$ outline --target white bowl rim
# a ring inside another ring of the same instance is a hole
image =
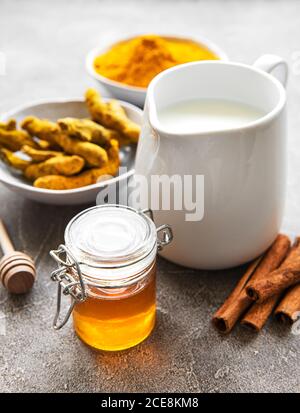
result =
[[[131,168],[131,170],[119,176],[94,184],[78,188],[63,190],[56,190],[41,188],[37,188],[29,184],[24,183],[20,182],[15,182],[7,181],[0,175],[0,182],[8,186],[16,188],[20,188],[30,192],[37,193],[53,194],[62,196],[77,193],[85,192],[94,189],[100,189],[105,186],[109,185],[116,182],[119,182],[130,177],[134,174],[135,170]],[[74,98],[66,98],[61,97],[57,98],[42,99],[36,100],[18,106],[13,109],[1,114],[0,120],[6,120],[10,117],[15,116],[17,113],[35,106],[46,104],[57,103],[84,103],[84,99],[76,97]],[[130,108],[138,112],[143,113],[142,109],[128,102],[123,101],[119,99],[115,99],[120,102],[122,106]],[[104,100],[108,100],[112,98],[103,97]]]
[[[87,54],[85,63],[86,69],[89,75],[105,84],[122,89],[128,91],[132,91],[143,94],[147,92],[147,88],[129,85],[113,80],[101,75],[95,70],[94,65],[94,59],[98,56],[104,53],[110,49],[114,45],[121,42],[130,40],[138,36],[145,35],[148,34],[143,34],[138,34],[129,36],[131,37],[122,38],[118,38],[113,42],[105,46],[100,47],[96,47],[90,50]],[[223,61],[229,61],[227,54],[216,44],[210,40],[203,36],[191,37],[186,36],[182,35],[162,34],[156,34],[160,37],[174,39],[189,40],[203,45],[213,52]]]

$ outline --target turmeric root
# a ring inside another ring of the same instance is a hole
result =
[[[108,158],[106,150],[95,144],[90,142],[85,142],[75,139],[73,139],[65,134],[61,133],[56,135],[56,140],[57,144],[67,153],[80,156],[85,159],[88,165],[92,167],[102,167],[108,162]]]
[[[63,152],[61,152],[49,150],[36,149],[31,147],[27,145],[26,145],[21,148],[22,152],[26,153],[34,162],[42,162],[47,160],[48,159],[59,156],[64,156]]]
[[[16,155],[11,151],[7,149],[3,148],[1,149],[0,150],[0,155],[3,161],[10,166],[18,170],[24,171],[31,163],[30,161],[23,159],[20,157]]]
[[[15,119],[11,119],[6,122],[0,122],[0,129],[3,129],[7,131],[16,130],[16,121]]]
[[[127,116],[125,111],[121,105],[117,100],[113,99],[108,102],[107,103],[107,107],[112,111],[119,114],[121,116]],[[120,148],[121,147],[132,144],[133,143],[131,138],[120,133],[117,134],[119,135],[114,138],[117,139],[119,143]],[[134,143],[136,143],[135,140]]]
[[[42,176],[50,175],[54,174],[58,174],[66,176],[70,176],[76,174],[80,172],[84,166],[84,159],[78,156],[60,156],[52,158],[40,163],[32,164],[25,169],[24,174],[27,179],[33,181]]]
[[[104,180],[111,177],[116,175],[119,165],[119,148],[118,143],[115,139],[111,141],[111,146],[108,150],[109,160],[108,164],[101,168],[92,168],[81,173],[75,176],[67,177],[56,175],[51,175],[38,178],[34,183],[34,187],[56,190],[62,190],[73,189],[85,186],[94,184],[100,180]]]
[[[42,120],[35,117],[28,117],[23,120],[21,125],[23,129],[27,130],[31,135],[47,141],[53,146],[60,146],[67,153],[82,156],[87,162],[90,167],[102,167],[107,161],[107,154],[105,150],[97,145],[90,142],[83,142],[71,138],[60,131],[60,127],[55,123],[47,120]]]
[[[100,95],[95,90],[89,89],[86,94],[86,104],[93,119],[80,119],[69,117],[62,118],[55,122],[45,119],[40,119],[35,116],[28,116],[21,123],[22,130],[18,130],[16,120],[12,119],[5,122],[0,122],[0,158],[9,165],[21,171],[26,178],[31,181],[35,187],[54,189],[70,189],[90,185],[117,174],[119,165],[119,147],[137,142],[141,128],[127,117],[126,109],[116,100],[104,101]]]
[[[55,146],[56,142],[55,135],[60,131],[59,126],[55,123],[45,119],[40,119],[33,116],[28,116],[22,121],[21,125],[22,129],[26,130],[32,137],[35,136],[43,141],[48,141],[51,145]]]
[[[59,175],[50,175],[38,178],[34,182],[35,187],[48,189],[61,190],[73,189],[94,184],[102,178],[104,180],[116,174],[118,168],[115,164],[109,163],[107,165],[101,168],[92,168],[83,172],[78,175],[68,177]]]
[[[129,138],[122,134],[119,134],[119,136],[115,138],[118,140],[120,148],[121,147],[126,146],[131,144],[133,143],[130,138]]]
[[[53,148],[53,144],[52,146],[48,141],[40,139],[35,139],[35,141],[38,147],[43,150],[49,150]],[[55,145],[54,148],[56,149]]]
[[[62,131],[67,133],[69,136],[77,138],[83,141],[91,142],[99,145],[104,146],[112,139],[118,137],[118,133],[116,131],[108,129],[103,126],[98,124],[90,119],[77,119],[68,117],[68,118],[59,119],[58,123]]]
[[[116,139],[112,139],[110,142],[110,146],[108,150],[107,150],[109,162],[111,163],[115,163],[118,168],[120,163],[119,154],[119,144],[117,140]]]
[[[125,111],[121,105],[117,100],[113,99],[106,103],[109,110],[124,117],[125,116],[126,117],[127,116]],[[126,136],[123,134],[119,133],[119,136],[116,137],[117,141],[118,139],[119,145],[120,147],[128,145],[132,143],[132,141],[130,137]]]
[[[35,147],[36,145],[34,141],[27,132],[20,130],[9,130],[1,129],[0,127],[0,145],[14,152],[20,150],[22,146],[26,145],[30,146]]]
[[[107,106],[109,109],[110,110],[121,116],[126,116],[126,112],[125,111],[121,105],[117,100],[113,99],[108,102],[107,101]]]
[[[140,132],[140,126],[135,123],[126,116],[126,114],[121,112],[120,109],[116,110],[114,109],[116,105],[114,102],[109,104],[105,103],[102,99],[99,93],[93,89],[88,89],[85,96],[87,106],[91,116],[93,120],[103,125],[108,128],[113,129],[121,133],[130,139],[131,143],[136,143],[138,140]]]

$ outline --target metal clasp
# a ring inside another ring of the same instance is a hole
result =
[[[158,235],[157,240],[158,251],[160,251],[166,246],[172,242],[173,238],[173,234],[171,226],[167,224],[165,224],[156,228],[157,234]],[[154,222],[154,218],[153,211],[149,208],[141,211],[144,215],[149,215],[150,219]],[[162,237],[160,238],[158,234],[162,232]]]
[[[53,323],[54,329],[59,330],[66,324],[74,308],[76,302],[83,302],[86,298],[86,291],[79,263],[65,245],[60,245],[58,249],[50,251],[50,255],[58,263],[58,268],[51,273],[51,280],[58,282],[57,301],[57,308]],[[71,304],[65,316],[61,322],[59,322],[59,317],[61,309],[61,301],[62,295],[71,295]],[[64,253],[65,259],[61,258]]]
[[[166,224],[162,225],[157,228],[157,234],[162,233],[162,238],[159,238],[159,235],[157,241],[158,247],[158,251],[160,251],[166,246],[172,242],[173,238],[173,233],[171,228],[170,225]]]

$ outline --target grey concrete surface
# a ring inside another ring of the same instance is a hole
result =
[[[1,326],[6,325],[6,335],[0,335],[0,390],[4,392],[95,392],[136,391],[151,392],[300,392],[300,336],[270,320],[263,331],[257,335],[238,327],[227,337],[221,337],[211,328],[210,320],[213,313],[223,301],[242,272],[242,268],[216,272],[186,270],[160,259],[158,269],[158,319],[155,331],[148,340],[136,348],[120,353],[95,353],[83,345],[74,335],[71,324],[58,333],[51,328],[55,304],[56,291],[48,276],[53,266],[47,252],[62,241],[64,228],[69,219],[82,208],[47,206],[27,201],[0,186],[0,216],[5,220],[18,248],[24,249],[37,260],[38,280],[30,295],[14,298],[1,288],[0,295]],[[84,69],[84,57],[89,49],[117,37],[142,32],[164,32],[194,35],[203,34],[216,42],[226,50],[231,59],[251,63],[263,53],[275,53],[287,58],[291,71],[288,90],[289,102],[289,180],[286,211],[282,229],[291,235],[300,234],[300,106],[300,2],[296,0],[252,1],[161,1],[94,1],[36,1],[0,0],[0,52],[6,55],[6,76],[0,76],[0,113],[37,98],[81,96],[87,86],[94,85]]]

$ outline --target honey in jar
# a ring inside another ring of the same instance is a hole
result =
[[[123,350],[138,344],[148,337],[155,325],[156,303],[156,260],[157,248],[170,242],[172,235],[169,226],[162,226],[157,230],[152,220],[147,215],[129,207],[113,205],[105,205],[91,208],[79,214],[70,221],[65,232],[65,245],[61,245],[57,251],[52,251],[51,254],[59,264],[59,268],[52,275],[52,279],[59,282],[59,292],[58,309],[55,321],[55,327],[60,328],[67,320],[68,316],[72,313],[75,331],[82,341],[93,348],[110,351]],[[60,307],[60,293],[71,294],[71,306],[65,319],[62,323],[58,324],[58,318]],[[158,230],[164,232],[165,240],[161,241],[157,236]],[[65,253],[65,261],[60,257]]]

